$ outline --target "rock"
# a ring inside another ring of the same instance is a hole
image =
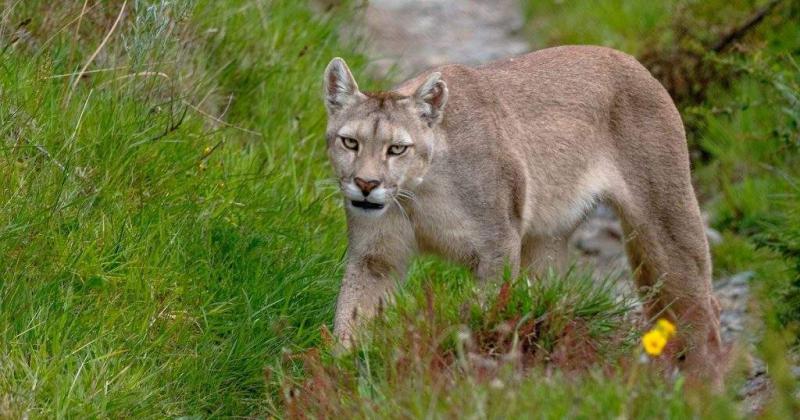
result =
[[[746,271],[718,281],[714,285],[715,293],[720,303],[722,309],[720,321],[723,338],[726,342],[736,341],[741,333],[746,330],[747,310],[749,295],[749,280],[755,274],[751,271]],[[755,339],[753,334],[749,339]]]
[[[705,231],[709,244],[713,246],[722,243],[723,239],[722,235],[716,230],[710,227],[705,227]]]

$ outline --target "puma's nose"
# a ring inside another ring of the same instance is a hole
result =
[[[365,180],[361,178],[357,177],[354,180],[354,181],[365,197],[370,194],[371,191],[380,185],[380,181],[376,180]]]

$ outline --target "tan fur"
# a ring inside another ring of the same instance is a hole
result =
[[[469,266],[480,279],[496,278],[509,265],[515,275],[522,269],[536,271],[563,264],[567,238],[592,207],[602,200],[612,203],[623,221],[627,249],[640,291],[657,288],[655,298],[646,305],[647,315],[667,317],[677,323],[687,349],[685,363],[688,373],[720,382],[719,308],[711,290],[711,263],[702,221],[690,178],[689,159],[682,120],[667,92],[635,59],[617,51],[601,47],[573,46],[547,49],[474,68],[457,65],[443,66],[406,82],[387,94],[362,94],[343,61],[335,58],[325,72],[325,95],[329,113],[327,132],[329,156],[343,189],[352,199],[354,177],[379,181],[387,197],[384,210],[364,210],[352,206],[346,197],[349,243],[347,267],[337,305],[334,332],[347,344],[356,320],[370,317],[404,277],[410,258],[418,252],[434,253]],[[401,138],[412,141],[414,146],[400,156],[387,156],[387,147]],[[342,145],[341,135],[357,140],[359,151],[350,150]]]

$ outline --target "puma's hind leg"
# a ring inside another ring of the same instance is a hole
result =
[[[710,254],[700,213],[687,173],[685,179],[666,180],[659,190],[671,192],[665,197],[645,188],[636,191],[637,185],[629,185],[631,193],[617,196],[615,202],[622,222],[626,243],[626,249],[637,286],[642,295],[650,298],[645,304],[645,312],[649,319],[666,318],[678,325],[678,338],[680,346],[679,364],[690,377],[710,384],[718,390],[721,386],[723,367],[723,356],[719,320],[719,305],[712,292]],[[651,181],[643,183],[649,187],[655,181]]]

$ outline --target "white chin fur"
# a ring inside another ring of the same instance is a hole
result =
[[[366,199],[360,190],[352,183],[345,183],[342,189],[345,197],[346,207],[349,212],[360,217],[364,217],[375,218],[383,215],[391,203],[391,197],[389,191],[382,187],[377,188],[372,191]],[[352,201],[367,201],[376,204],[382,204],[384,208],[376,209],[367,209],[354,206]]]
[[[367,200],[374,203],[386,204],[389,200],[389,196],[387,191],[384,187],[379,187],[370,192]]]

